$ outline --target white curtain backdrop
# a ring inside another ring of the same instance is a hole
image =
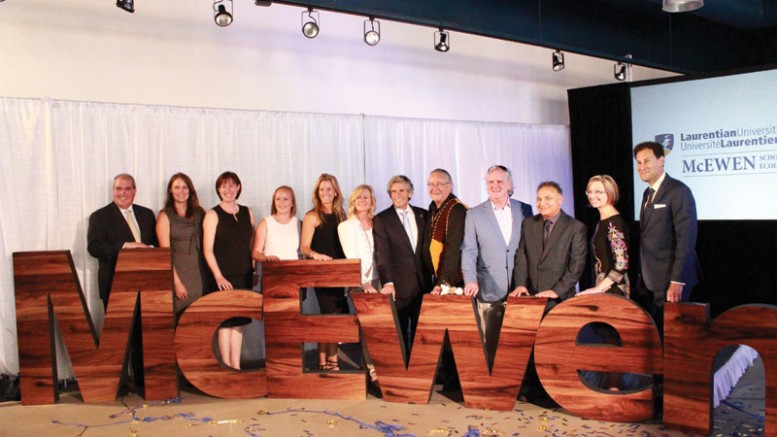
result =
[[[386,183],[392,175],[403,174],[414,182],[415,193],[411,201],[414,205],[426,208],[431,201],[426,188],[428,173],[435,168],[444,168],[451,173],[454,184],[454,192],[467,206],[474,206],[487,199],[485,180],[486,171],[491,165],[500,164],[512,169],[514,184],[514,198],[535,206],[536,187],[541,181],[553,180],[559,183],[564,191],[563,209],[570,214],[574,214],[573,204],[571,154],[568,127],[555,125],[536,125],[413,119],[367,116],[365,120],[365,162],[366,180],[376,188],[379,210],[391,205]]]
[[[242,180],[243,189],[239,202],[252,208],[257,220],[269,213],[272,191],[281,184],[289,185],[296,191],[299,218],[311,207],[311,196],[316,177],[323,172],[337,175],[346,199],[353,187],[366,181],[376,188],[381,210],[390,204],[384,185],[393,174],[407,174],[415,183],[414,205],[426,207],[430,201],[425,185],[429,170],[443,166],[454,176],[455,192],[470,206],[487,199],[483,178],[487,167],[498,163],[512,168],[516,187],[514,198],[533,204],[535,184],[545,179],[557,180],[565,190],[564,209],[572,214],[571,167],[568,127],[390,118],[358,115],[336,115],[169,107],[0,97],[0,270],[0,374],[19,374],[12,264],[12,252],[47,250],[71,250],[91,310],[101,327],[102,310],[96,287],[96,262],[85,249],[89,213],[111,201],[112,177],[121,172],[133,174],[137,183],[136,203],[158,211],[163,205],[168,177],[180,171],[190,175],[206,210],[218,202],[213,184],[220,173],[227,170],[236,171]],[[60,379],[71,375],[60,353]]]

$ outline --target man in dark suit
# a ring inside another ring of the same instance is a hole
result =
[[[405,176],[399,175],[391,178],[387,185],[387,190],[392,200],[392,206],[381,212],[374,218],[373,231],[376,263],[382,287],[381,293],[392,295],[395,301],[406,356],[408,360],[418,320],[423,294],[431,289],[431,275],[424,265],[421,252],[426,221],[426,210],[409,205],[409,201],[413,193],[413,183]]]
[[[695,248],[697,233],[697,219],[695,201],[691,190],[683,183],[670,177],[664,170],[665,159],[663,146],[655,142],[644,142],[635,146],[634,151],[639,177],[649,185],[643,196],[640,212],[640,271],[636,294],[632,297],[652,315],[660,330],[663,328],[663,302],[674,302],[687,301],[694,285],[698,282],[697,263]]]
[[[98,259],[98,284],[100,297],[106,311],[117,260],[120,250],[152,247],[158,245],[155,230],[155,216],[151,210],[133,203],[136,192],[135,178],[128,174],[119,174],[114,178],[113,191],[113,202],[91,214],[87,236],[89,253]],[[135,388],[140,389],[143,385],[142,339],[140,319],[138,316],[133,324],[130,342],[130,358]],[[126,394],[129,389],[124,382],[119,394]]]
[[[574,295],[576,285],[584,271],[587,253],[586,226],[565,213],[561,208],[563,199],[561,187],[554,181],[540,183],[537,193],[537,206],[539,213],[522,223],[520,244],[515,256],[514,282],[516,287],[510,296],[535,296],[548,298],[546,312],[562,301]]]
[[[432,294],[439,294],[442,290],[442,286],[463,287],[463,279],[461,271],[461,245],[463,238],[466,213],[467,208],[453,193],[453,183],[450,175],[446,170],[438,168],[432,171],[429,176],[427,187],[432,200],[430,204],[427,223],[424,236],[422,253],[425,265],[428,271],[432,272],[433,278],[433,285]]]
[[[512,284],[515,252],[519,244],[521,224],[524,218],[532,216],[531,207],[527,204],[510,198],[513,193],[513,184],[511,171],[502,165],[493,165],[486,172],[486,183],[489,199],[467,211],[465,222],[465,232],[462,247],[462,271],[465,283],[464,292],[467,296],[476,297],[479,324],[484,337],[489,359],[489,363],[493,363],[508,292],[512,289]]]
[[[88,236],[88,253],[99,260],[98,279],[99,295],[106,309],[116,263],[120,249],[128,249],[152,247],[158,245],[155,230],[155,215],[150,209],[137,205],[133,205],[136,190],[135,179],[130,174],[119,174],[114,178],[113,191],[113,202],[92,213],[89,220]]]

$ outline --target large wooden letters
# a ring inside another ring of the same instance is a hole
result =
[[[263,264],[264,315],[266,332],[265,340],[267,357],[266,363],[268,396],[282,398],[359,399],[366,399],[366,376],[363,371],[351,372],[305,372],[303,368],[302,353],[304,342],[332,343],[359,343],[359,332],[356,315],[301,315],[300,287],[343,287],[360,285],[360,265],[358,260],[333,260],[324,262],[318,261],[276,261]]]
[[[745,344],[757,350],[763,361],[766,385],[766,421],[764,431],[765,435],[777,436],[777,307],[769,305],[747,305],[734,308],[723,313],[710,325],[708,304],[668,304],[664,307],[665,333],[664,422],[666,426],[706,435],[710,434],[712,428],[711,401],[713,360],[724,346]]]
[[[245,317],[262,320],[263,298],[261,294],[246,290],[231,290],[207,294],[194,302],[187,308],[179,320],[175,334],[175,350],[181,371],[191,384],[209,395],[224,398],[252,398],[265,396],[267,392],[265,369],[246,371],[238,371],[224,366],[217,360],[213,346],[214,334],[221,323],[232,317]]]
[[[539,330],[535,345],[535,363],[542,385],[555,401],[575,415],[591,419],[631,422],[649,419],[653,417],[653,398],[651,388],[631,393],[609,393],[593,390],[584,385],[578,375],[577,370],[608,372],[624,372],[662,374],[661,343],[655,324],[645,311],[627,299],[615,296],[601,294],[578,297],[562,302],[546,315]],[[615,328],[621,337],[622,347],[607,345],[579,345],[576,340],[580,329],[594,321],[608,324]]]
[[[127,346],[139,292],[141,300],[143,332],[144,360],[147,399],[158,400],[177,396],[174,354],[170,347],[173,340],[172,292],[170,255],[167,249],[139,249],[120,253],[110,299],[102,332],[98,339],[69,251],[14,253],[14,271],[16,294],[18,343],[20,352],[21,391],[23,404],[46,404],[56,402],[58,398],[53,333],[53,317],[57,318],[68,350],[84,401],[88,403],[113,401],[118,389],[123,364],[126,359]]]
[[[405,365],[392,303],[386,295],[357,293],[352,296],[357,315],[301,315],[300,287],[342,287],[360,284],[358,260],[310,261],[280,261],[263,264],[264,296],[247,290],[214,293],[197,300],[185,311],[174,332],[170,252],[165,249],[137,249],[120,253],[102,334],[98,338],[69,251],[13,253],[22,404],[51,404],[58,400],[53,321],[58,320],[84,402],[113,402],[117,393],[134,317],[141,317],[146,400],[161,400],[178,395],[175,357],[182,371],[195,386],[214,396],[230,398],[277,397],[294,398],[365,399],[367,378],[363,371],[324,372],[303,370],[302,343],[358,342],[360,324],[386,401],[428,403],[446,331],[452,346],[467,407],[506,410],[513,408],[533,343],[538,376],[548,393],[568,412],[591,419],[632,422],[648,419],[654,414],[651,389],[616,394],[589,388],[581,381],[577,370],[664,374],[664,423],[670,427],[708,435],[711,428],[712,359],[726,345],[746,344],[755,348],[763,358],[766,375],[766,435],[777,435],[777,306],[748,305],[731,309],[710,323],[706,304],[667,304],[665,308],[665,348],[663,354],[657,329],[647,313],[628,299],[609,295],[580,296],[565,301],[549,312],[539,326],[545,299],[509,298],[493,367],[490,373],[470,297],[425,295],[409,364]],[[222,320],[238,316],[266,320],[267,370],[240,372],[222,366],[214,357],[213,336]],[[607,323],[619,333],[622,346],[577,344],[580,329],[593,322]]]
[[[398,332],[389,296],[357,293],[352,296],[369,352],[375,366],[384,400],[395,402],[427,403],[431,395],[446,329],[452,346],[466,406],[472,408],[488,408],[498,410],[511,410],[514,406],[545,304],[547,299],[530,299],[510,298],[505,313],[493,370],[489,371],[472,301],[470,297],[425,295],[408,367],[406,368],[398,338]]]

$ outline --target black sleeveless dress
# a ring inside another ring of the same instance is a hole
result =
[[[322,222],[315,228],[311,244],[311,249],[316,252],[330,256],[334,259],[343,259],[345,256],[341,246],[337,230],[338,222],[336,214],[324,214]],[[328,288],[316,287],[315,290],[320,309],[322,314],[345,314],[349,313],[349,309],[344,288]]]
[[[253,229],[250,219],[250,214],[247,207],[240,205],[237,215],[229,214],[218,205],[212,209],[217,212],[218,220],[214,241],[213,251],[221,273],[232,285],[234,290],[252,290],[252,282],[253,268],[251,254],[251,244]],[[242,317],[230,319],[224,323],[222,327],[242,326],[250,323],[251,319]]]

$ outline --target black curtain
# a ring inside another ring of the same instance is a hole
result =
[[[598,220],[598,212],[589,206],[584,192],[589,177],[599,174],[609,174],[617,181],[620,191],[620,199],[616,207],[626,220],[632,223],[629,248],[630,276],[633,285],[637,279],[638,265],[639,223],[635,221],[633,207],[634,201],[630,87],[629,83],[568,90],[574,194],[576,217],[587,225],[590,239]],[[696,249],[703,281],[694,290],[691,297],[693,301],[710,303],[712,317],[734,306],[751,303],[777,304],[777,221],[756,221],[752,220],[724,221],[699,221]],[[584,289],[593,285],[592,256],[589,256],[588,268],[579,286]],[[757,195],[758,187],[753,187],[751,193],[741,193],[748,196]],[[765,203],[776,199],[763,199]],[[640,193],[645,187],[638,187]]]
[[[585,191],[589,178],[595,175],[607,174],[613,177],[618,185],[621,197],[615,207],[629,223],[634,223],[633,210],[633,193],[631,109],[630,92],[627,84],[616,84],[588,88],[568,90],[575,212],[576,218],[586,224],[590,241],[599,218],[598,211],[589,206]],[[632,225],[630,230],[629,259],[632,284],[636,277],[637,244],[639,228]],[[588,288],[594,284],[592,254],[589,253],[588,267],[580,283],[580,290]]]

